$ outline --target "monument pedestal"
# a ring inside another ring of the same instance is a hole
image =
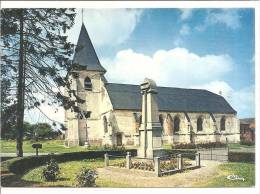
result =
[[[164,151],[162,147],[162,143],[161,132],[162,128],[159,126],[155,126],[151,129],[146,129],[146,139],[145,136],[145,131],[144,129],[140,129],[140,146],[137,151],[137,156],[141,158],[149,158],[160,157],[164,155]],[[155,125],[160,125],[160,123],[156,123]]]

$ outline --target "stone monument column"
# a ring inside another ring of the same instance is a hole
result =
[[[142,122],[141,126],[139,130],[140,134],[140,145],[138,151],[138,157],[147,158],[151,158],[163,155],[162,146],[162,140],[161,136],[162,131],[162,127],[159,121],[158,107],[157,100],[157,88],[156,84],[153,80],[149,79],[146,78],[142,84],[140,85],[141,89],[142,97]]]

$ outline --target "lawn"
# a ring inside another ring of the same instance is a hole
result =
[[[75,152],[93,150],[109,150],[114,149],[112,150],[119,149],[124,149],[124,147],[117,147],[115,148],[111,147],[97,146],[85,147],[83,146],[67,147],[64,146],[64,140],[42,140],[37,142],[38,143],[42,144],[42,149],[39,150],[39,153],[62,153]],[[13,140],[0,140],[1,150],[0,154],[1,153],[15,153],[16,151],[16,142]],[[24,140],[23,145],[23,149],[24,153],[35,153],[35,149],[32,148],[32,144],[36,142],[28,140]],[[134,146],[127,146],[126,148],[130,149],[135,148]]]
[[[209,180],[205,183],[199,183],[193,186],[198,187],[251,187],[255,186],[255,164],[249,163],[233,163],[229,162],[231,163],[224,163],[220,165],[219,164],[218,175],[212,179]],[[239,180],[228,180],[227,177],[229,175],[239,175],[237,176],[242,177],[246,180],[245,181]]]
[[[77,173],[84,167],[92,169],[100,168],[104,167],[104,159],[86,159],[79,161],[74,161],[59,163],[60,171],[61,172],[56,182],[47,182],[43,180],[41,176],[42,172],[43,166],[38,167],[29,171],[25,174],[21,176],[14,175],[10,176],[6,176],[2,181],[2,186],[15,187],[75,187],[76,183],[75,178]],[[207,182],[203,181],[197,182],[192,185],[192,187],[202,188],[215,187],[253,187],[255,184],[255,164],[245,163],[223,163],[218,166],[218,174],[208,178]],[[133,187],[127,182],[121,182],[119,183],[114,180],[106,179],[98,177],[96,181],[97,187]],[[9,161],[4,161],[6,162],[2,162],[2,168],[1,170],[3,175],[8,175],[8,170],[6,167]],[[238,175],[239,177],[243,177],[246,181],[236,180],[228,180],[227,177],[229,175]],[[110,160],[110,165],[122,162],[123,159],[116,159],[114,160]]]
[[[36,143],[41,143],[42,145],[42,150],[41,148],[39,152],[48,153],[52,152],[55,153],[60,153],[71,152],[82,151],[86,150],[86,148],[78,146],[79,147],[74,147],[68,148],[64,146],[64,140],[42,140],[44,141],[39,141]],[[1,153],[15,153],[16,151],[16,142],[13,140],[0,140],[1,148]],[[36,150],[32,148],[32,144],[37,142],[34,141],[26,140],[25,140],[23,144],[24,153],[34,153],[35,151]]]
[[[75,178],[76,178],[76,174],[80,172],[81,168],[85,167],[93,169],[100,168],[104,166],[104,160],[102,159],[89,159],[91,160],[74,161],[62,163],[59,164],[61,174],[59,176],[58,180],[55,182],[48,182],[44,181],[41,177],[41,173],[43,168],[43,166],[34,169],[28,172],[28,173],[21,177],[21,180],[25,182],[33,182],[34,186],[47,187],[75,187],[76,183]],[[98,178],[97,179],[96,181],[97,187],[126,187],[129,185],[125,184],[121,184]]]
[[[232,143],[228,144],[228,145],[230,149],[234,149],[249,148],[255,148],[255,146],[253,145],[245,145],[237,143]]]

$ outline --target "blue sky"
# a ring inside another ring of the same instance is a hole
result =
[[[145,77],[153,78],[159,86],[164,86],[206,89],[213,92],[222,94],[238,113],[238,118],[249,117],[254,117],[254,91],[255,87],[254,68],[254,9],[246,9],[241,9],[84,9],[83,20],[85,24],[102,65],[107,69],[106,78],[111,82],[140,84]],[[82,22],[81,10],[78,8],[75,26],[68,33],[68,40],[76,44]],[[58,121],[62,117],[56,115]]]

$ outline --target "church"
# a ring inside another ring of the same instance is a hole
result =
[[[115,83],[108,82],[105,77],[106,69],[101,65],[99,60],[84,24],[82,25],[73,60],[73,64],[79,64],[81,70],[73,70],[70,75],[72,86],[78,96],[85,100],[85,104],[77,104],[80,108],[91,113],[89,118],[78,118],[77,114],[70,110],[65,111],[66,138],[65,143],[67,146],[112,145],[120,146],[139,145],[139,130],[142,120],[141,108],[142,106],[142,98],[139,84],[135,85]],[[169,87],[158,87],[158,106],[159,112],[158,119],[162,127],[161,138],[163,144],[194,143],[225,142],[240,142],[239,120],[237,117],[237,113],[225,99],[223,96],[201,89],[192,89]]]

